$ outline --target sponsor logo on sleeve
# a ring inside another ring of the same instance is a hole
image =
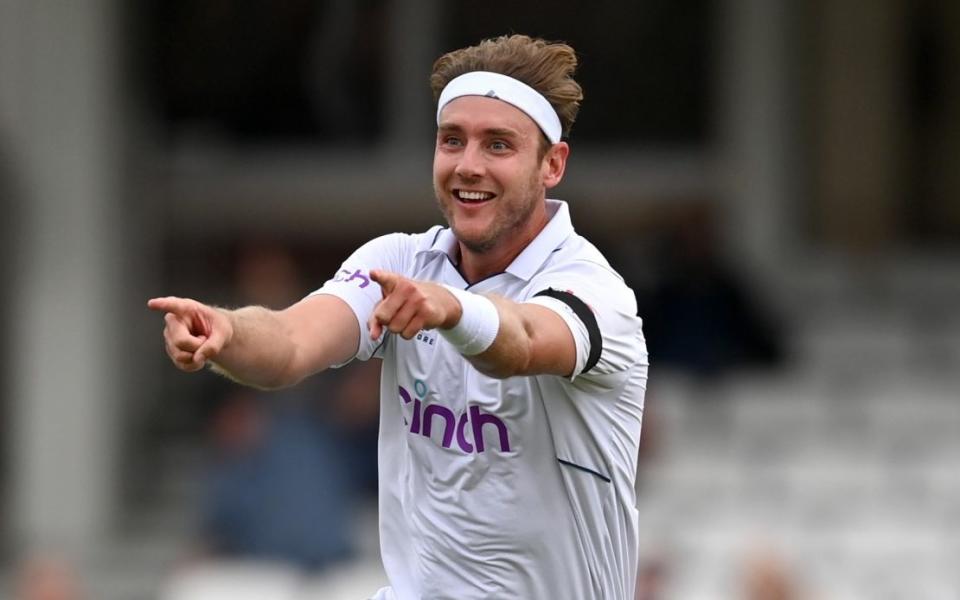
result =
[[[356,282],[361,289],[367,287],[370,283],[369,275],[359,269],[352,271],[346,269],[342,269],[334,276],[333,281],[338,282]]]

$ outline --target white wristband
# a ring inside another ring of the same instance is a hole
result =
[[[482,353],[492,345],[498,333],[500,323],[499,314],[493,302],[484,296],[455,288],[448,285],[443,286],[451,292],[461,305],[462,313],[459,322],[452,328],[439,330],[440,334],[462,354],[466,356],[470,356]]]

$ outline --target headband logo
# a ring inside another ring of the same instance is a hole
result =
[[[491,89],[483,96],[491,98],[498,99],[499,99],[495,91]]]

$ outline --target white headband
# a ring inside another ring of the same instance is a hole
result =
[[[552,143],[558,143],[561,139],[562,128],[559,117],[547,99],[533,88],[514,78],[494,72],[474,71],[456,77],[445,86],[439,98],[437,112],[437,122],[439,126],[441,110],[451,101],[462,96],[482,96],[495,98],[515,106],[533,119]]]

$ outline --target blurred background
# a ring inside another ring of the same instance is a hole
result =
[[[144,308],[150,296],[176,294],[230,306],[253,302],[279,308],[320,286],[354,247],[382,232],[422,230],[441,219],[430,190],[434,112],[427,81],[432,61],[442,53],[501,33],[520,32],[570,42],[579,52],[585,101],[571,138],[572,158],[557,196],[569,200],[577,228],[599,246],[636,290],[652,362],[638,481],[642,536],[638,599],[960,598],[960,147],[960,3],[943,0],[644,0],[444,2],[440,0],[88,0],[1,0],[0,13],[0,374],[0,596],[28,600],[171,600],[364,598],[382,584],[375,529],[377,364],[349,366],[282,393],[251,392],[208,374],[186,375],[169,366],[161,345],[162,318]]]

